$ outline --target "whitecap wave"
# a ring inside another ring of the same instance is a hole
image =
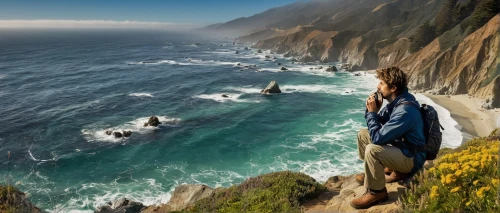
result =
[[[215,188],[220,187],[227,187],[241,182],[245,180],[247,177],[241,175],[236,172],[227,170],[219,171],[221,170],[207,169],[203,169],[199,171],[201,172],[191,174],[190,177],[191,181],[198,184],[207,184]],[[206,179],[215,180],[215,182],[213,183],[208,183],[199,179]]]
[[[234,66],[238,63],[236,62],[231,62],[212,60],[204,60],[194,59],[190,59],[185,62],[181,62],[177,64],[180,65],[187,66],[191,65],[200,66],[213,66],[228,65],[232,65]]]
[[[262,71],[275,72],[298,72],[303,74],[320,76],[325,77],[331,78],[336,76],[336,72],[331,72],[323,71],[327,68],[319,69],[314,69],[318,67],[319,66],[303,65],[299,65],[287,64],[285,65],[277,65],[277,67],[264,67],[263,66]],[[287,70],[281,70],[281,66],[287,68]]]
[[[256,88],[249,88],[252,86],[250,85],[251,86],[235,87],[227,87],[224,89],[236,91],[248,94],[259,94],[261,90],[262,89]]]
[[[239,99],[242,94],[240,93],[217,93],[215,94],[202,94],[194,96],[192,97],[197,98],[206,99],[215,101],[220,102],[226,102],[230,101],[235,102],[241,102],[252,103],[250,102],[256,103],[260,102],[259,100],[255,100]],[[223,94],[227,96],[228,97],[222,97]]]
[[[138,118],[134,120],[118,126],[109,128],[105,128],[98,126],[94,124],[84,127],[81,132],[88,142],[100,141],[111,142],[120,142],[129,139],[125,137],[121,138],[116,138],[112,135],[107,135],[106,132],[107,130],[114,131],[132,131],[133,135],[136,134],[146,134],[154,130],[159,128],[161,126],[176,126],[180,123],[181,119],[179,118],[173,118],[165,116],[157,116],[159,120],[162,124],[159,125],[159,127],[148,126],[146,127],[142,126],[149,120],[149,117]]]
[[[132,93],[130,94],[129,95],[129,96],[144,97],[152,97],[154,96],[149,93]]]
[[[314,133],[310,135],[302,135],[297,137],[301,142],[296,145],[279,145],[286,149],[292,150],[287,153],[293,153],[295,149],[301,152],[305,150],[311,150],[315,152],[321,150],[321,154],[315,159],[303,161],[289,159],[288,154],[276,157],[276,162],[273,163],[272,168],[278,171],[283,170],[288,170],[299,171],[309,175],[319,181],[324,182],[330,177],[336,175],[346,175],[355,173],[363,170],[363,165],[358,160],[358,153],[356,145],[353,143],[360,128],[363,128],[363,123],[348,119],[340,123],[332,123],[329,120],[317,125],[328,130],[324,133]],[[325,152],[325,146],[332,150]]]
[[[47,212],[92,212],[94,211],[82,210],[77,210],[82,208],[91,206],[95,209],[104,205],[106,205],[111,201],[117,200],[121,198],[126,198],[143,204],[147,206],[150,205],[159,205],[163,203],[168,203],[175,188],[172,187],[166,190],[161,183],[151,178],[145,178],[138,180],[132,179],[133,183],[119,183],[115,182],[107,183],[88,183],[75,187],[68,188],[67,191],[72,192],[76,191],[80,195],[70,199],[64,204],[58,204]],[[99,191],[103,193],[95,193],[95,191]],[[129,186],[134,185],[134,188]],[[137,188],[142,189],[138,191]]]
[[[39,162],[43,162],[56,161],[58,157],[57,155],[53,155],[55,156],[51,159],[38,159],[34,157],[31,151],[31,147],[29,150],[28,148],[28,153],[30,157],[33,161]]]
[[[144,61],[134,62],[130,62],[127,64],[132,65],[152,65],[169,64],[179,64],[179,63],[173,60],[160,60],[158,61]]]
[[[310,93],[319,93],[336,94],[340,94],[342,91],[335,85],[281,85],[280,88],[284,94],[285,93],[303,92]]]

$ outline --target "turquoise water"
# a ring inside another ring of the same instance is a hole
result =
[[[249,177],[276,171],[289,170],[303,172],[323,182],[332,175],[350,174],[362,171],[362,163],[357,160],[356,137],[358,129],[364,127],[364,99],[376,89],[377,82],[373,75],[354,76],[347,72],[328,73],[317,68],[319,64],[293,64],[281,55],[267,52],[258,55],[256,49],[245,50],[243,44],[233,45],[231,40],[203,38],[184,34],[149,31],[8,31],[0,33],[0,153],[7,159],[7,152],[12,153],[9,160],[2,160],[0,174],[8,182],[28,193],[32,202],[43,209],[51,212],[90,211],[111,200],[126,197],[148,205],[168,202],[175,187],[181,184],[205,184],[212,187],[225,187],[240,183]],[[258,93],[272,80],[276,80],[284,93],[276,95],[262,95]],[[130,138],[116,139],[105,134],[104,130],[130,130],[134,133]],[[141,127],[151,114],[158,116],[163,124],[158,127]],[[243,65],[257,65],[257,69],[236,66],[237,62]],[[279,72],[280,62],[290,70]],[[272,61],[265,61],[265,55],[278,58]],[[227,94],[230,98],[222,98],[220,94]]]

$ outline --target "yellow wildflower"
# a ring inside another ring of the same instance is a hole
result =
[[[482,188],[476,192],[476,195],[480,198],[481,198],[485,195],[483,195],[484,188]]]
[[[458,178],[462,173],[462,171],[461,170],[457,170],[455,173],[455,174]]]
[[[473,202],[471,201],[470,201],[466,203],[466,206],[468,206]]]
[[[446,182],[447,184],[451,183],[455,181],[454,175],[452,174],[448,174],[446,177]]]
[[[453,193],[458,191],[461,187],[459,186],[454,188],[449,192]]]
[[[476,180],[472,183],[475,185],[477,185],[477,184],[479,181],[480,180]]]
[[[434,172],[435,170],[435,168],[433,167],[429,169],[429,172]]]
[[[438,194],[433,192],[430,194],[430,198],[438,197],[437,196]]]
[[[492,179],[492,183],[493,185],[497,185],[499,181],[498,179]]]
[[[476,160],[476,161],[473,162],[472,166],[474,167],[478,167],[480,164],[480,162]]]

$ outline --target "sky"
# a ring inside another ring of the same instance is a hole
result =
[[[66,26],[73,27],[130,27],[139,26],[152,27],[163,26],[167,27],[186,26],[192,26],[199,27],[211,24],[229,21],[241,17],[247,17],[264,11],[271,8],[293,3],[297,0],[220,0],[214,1],[208,0],[97,0],[0,0],[0,27],[62,27]]]

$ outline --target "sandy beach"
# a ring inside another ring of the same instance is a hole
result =
[[[487,110],[481,108],[481,100],[467,95],[432,95],[424,94],[437,104],[447,109],[451,113],[452,118],[456,120],[458,124],[462,126],[462,131],[473,136],[477,136],[481,137],[488,136],[491,131],[500,127],[500,108],[498,108]]]

